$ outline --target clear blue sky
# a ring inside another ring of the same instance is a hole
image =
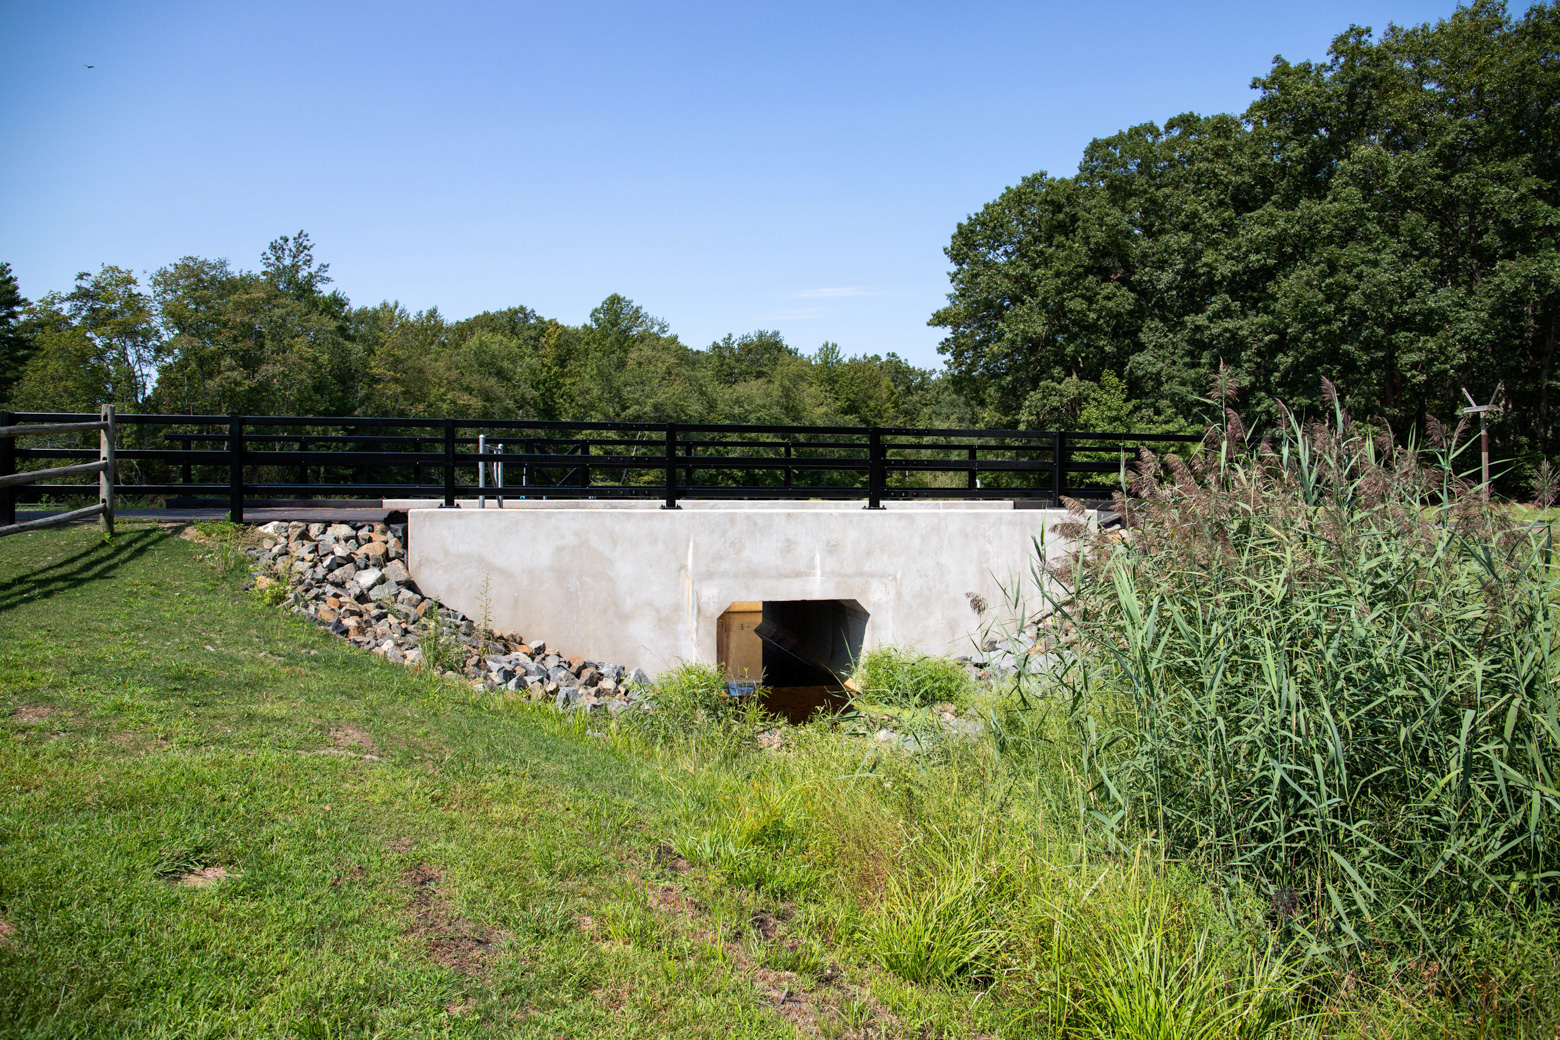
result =
[[[925,324],[948,290],[943,249],[959,221],[1033,170],[1070,175],[1089,139],[1185,111],[1241,111],[1273,56],[1320,60],[1333,36],[1354,24],[1416,23],[1449,15],[1451,0],[1276,3],[650,4],[83,3],[2,1],[0,5],[0,260],[10,260],[28,297],[68,288],[76,272],[112,263],[146,273],[183,255],[222,256],[251,269],[272,237],[306,228],[339,286],[359,305],[389,299],[458,317],[518,303],[574,324],[611,291],[628,295],[700,348],[722,335],[772,327],[806,352],[831,339],[848,354],[896,351],[922,365],[937,365],[940,331]]]

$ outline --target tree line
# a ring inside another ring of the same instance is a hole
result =
[[[72,290],[27,301],[7,264],[0,264],[0,401],[15,411],[81,411],[109,401],[137,411],[197,414],[389,415],[500,419],[663,421],[870,425],[966,425],[974,416],[943,374],[916,367],[896,355],[846,356],[834,342],[804,354],[772,330],[726,336],[702,349],[689,348],[661,321],[627,298],[610,294],[581,325],[568,325],[520,305],[451,322],[435,308],[414,313],[394,302],[356,307],[331,283],[328,264],[317,261],[306,232],[271,241],[256,272],[237,268],[226,260],[185,257],[142,278],[111,264],[78,276]]]
[[[1560,6],[1540,2],[1515,19],[1501,3],[1480,0],[1437,23],[1373,33],[1357,26],[1335,38],[1326,61],[1292,64],[1280,58],[1253,84],[1258,96],[1242,115],[1179,115],[1160,126],[1146,123],[1091,143],[1073,177],[1028,176],[959,225],[948,247],[953,291],[930,323],[948,330],[941,347],[956,387],[990,424],[1075,429],[1088,408],[1127,427],[1177,426],[1219,415],[1223,388],[1240,389],[1243,414],[1272,422],[1279,399],[1297,412],[1320,412],[1322,375],[1336,383],[1355,417],[1383,420],[1401,438],[1420,429],[1428,412],[1446,418],[1465,405],[1464,387],[1484,403],[1503,383],[1506,407],[1494,429],[1505,455],[1533,460],[1555,446],[1557,324],[1560,302]]]
[[[1242,115],[1181,115],[1093,141],[1073,176],[1030,175],[958,225],[947,248],[952,292],[929,323],[945,329],[943,371],[920,369],[895,355],[848,357],[830,342],[808,355],[763,330],[692,349],[632,300],[609,295],[582,325],[569,325],[518,306],[452,322],[435,309],[413,313],[393,302],[357,307],[336,290],[305,233],[273,240],[256,271],[189,256],[146,277],[110,265],[30,304],[0,264],[0,400],[18,408],[75,410],[109,400],[147,411],[929,425],[1190,432],[1219,419],[1233,391],[1247,420],[1273,422],[1280,400],[1299,413],[1323,411],[1321,376],[1338,385],[1353,416],[1386,424],[1401,439],[1458,412],[1465,388],[1483,402],[1504,388],[1494,432],[1501,453],[1528,466],[1554,450],[1560,291],[1560,1],[1539,3],[1514,18],[1502,2],[1478,0],[1438,23],[1342,33],[1323,62],[1274,62]]]

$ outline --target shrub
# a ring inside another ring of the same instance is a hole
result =
[[[896,705],[923,706],[947,702],[959,705],[966,703],[974,688],[973,681],[963,664],[948,658],[925,656],[895,647],[882,647],[866,653],[853,672],[852,678],[864,694]]]
[[[1560,870],[1560,705],[1556,704],[1557,586],[1548,527],[1516,525],[1453,470],[1461,428],[1423,452],[1371,436],[1337,406],[1329,422],[1304,425],[1289,416],[1274,442],[1251,443],[1235,419],[1190,463],[1143,453],[1128,498],[1117,495],[1129,532],[1095,538],[1082,564],[1056,574],[1072,585],[1073,601],[1063,609],[1078,634],[1081,654],[1065,675],[1096,833],[1116,848],[1142,836],[1161,841],[1170,856],[1204,862],[1254,884],[1269,898],[1272,919],[1334,959],[1360,948],[1438,948],[1465,924],[1469,909],[1538,904],[1554,897]]]

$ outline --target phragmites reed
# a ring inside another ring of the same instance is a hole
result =
[[[1345,960],[1370,951],[1416,956],[1444,948],[1472,912],[1536,905],[1560,895],[1560,630],[1550,528],[1484,502],[1458,468],[1463,428],[1429,422],[1429,449],[1399,445],[1385,427],[1352,421],[1335,386],[1323,382],[1330,415],[1306,423],[1279,406],[1284,425],[1255,438],[1230,410],[1194,461],[1142,451],[1117,505],[1126,531],[1099,533],[1061,578],[1072,598],[1065,611],[1079,634],[1079,654],[1065,673],[1096,839],[1117,850],[1143,839],[1269,894],[1275,922],[1320,956]],[[1542,505],[1556,495],[1546,469]]]

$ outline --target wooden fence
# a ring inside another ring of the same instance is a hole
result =
[[[114,526],[115,466],[116,425],[114,405],[102,405],[98,421],[0,426],[0,496],[6,499],[7,520],[13,519],[10,504],[16,493],[11,489],[57,478],[98,474],[98,500],[96,504],[29,521],[8,523],[0,527],[0,537],[16,534],[98,516],[103,532],[112,536]],[[99,457],[94,461],[15,473],[15,441],[18,437],[65,433],[95,432],[99,434]]]

